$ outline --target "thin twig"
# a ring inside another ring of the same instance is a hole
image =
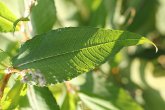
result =
[[[0,100],[3,96],[4,90],[8,82],[11,75],[11,73],[7,74],[5,74],[4,79],[3,77],[2,83],[0,87]]]

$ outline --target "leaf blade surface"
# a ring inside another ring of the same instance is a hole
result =
[[[20,51],[18,55],[14,58],[13,63],[14,67],[22,70],[25,69],[30,69],[39,70],[41,74],[45,77],[47,84],[55,83],[60,82],[71,79],[81,74],[89,71],[93,69],[108,60],[114,57],[117,52],[125,46],[135,45],[144,43],[148,42],[149,43],[153,43],[145,38],[137,34],[125,31],[100,29],[98,28],[77,27],[77,28],[71,27],[73,28],[65,28],[54,30],[44,34],[36,36],[32,39],[28,41],[22,46]]]

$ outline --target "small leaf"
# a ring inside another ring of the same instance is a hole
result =
[[[90,22],[89,20],[90,24],[89,25],[94,27],[98,26],[99,27],[105,27],[106,22],[107,12],[106,8],[105,1],[102,1],[98,0],[97,2],[98,2],[101,2],[96,4],[100,4],[99,5],[96,10],[92,11],[92,15],[91,13],[92,16],[90,18]],[[92,1],[95,3],[96,1]]]
[[[59,106],[57,105],[56,101],[53,96],[49,89],[46,87],[40,88],[42,87],[33,86],[29,86],[28,94],[28,98],[31,106],[33,110],[53,110],[51,109],[55,110],[59,110]]]
[[[20,100],[26,93],[26,88],[27,88],[26,84],[21,83],[20,81],[16,81],[16,83],[14,85],[7,94],[6,96],[3,96],[2,101],[1,99],[0,105],[2,108],[6,110],[6,109],[9,110],[16,108]]]
[[[8,53],[0,49],[0,79],[2,79],[3,78],[5,74],[5,70],[7,67],[11,67],[11,59],[8,54]],[[0,84],[1,86],[1,81]]]
[[[7,53],[0,49],[0,69],[6,69],[6,68],[11,66],[11,63],[9,55]]]
[[[53,26],[56,20],[56,11],[54,0],[37,0],[37,5],[32,8],[31,19],[34,32],[34,34],[39,34],[44,33],[52,29]]]
[[[0,3],[0,32],[12,32],[13,30],[13,24],[17,19],[15,15],[1,2]],[[17,31],[19,28],[19,26],[17,26],[16,29]]]
[[[76,110],[76,106],[77,102],[76,104],[76,98],[75,94],[71,93],[67,91],[67,92],[62,105],[61,104],[61,109],[59,110]]]
[[[93,69],[108,60],[113,58],[117,52],[125,46],[137,45],[144,43],[150,43],[152,42],[145,38],[140,35],[125,31],[113,30],[108,30],[96,28],[79,27],[75,28],[65,28],[52,31],[48,32],[48,33],[36,36],[32,39],[28,41],[22,46],[18,55],[13,59],[13,63],[14,67],[21,70],[28,69],[32,69],[34,74],[39,72],[45,79],[47,84],[61,82],[65,80],[69,80],[81,74],[89,71]]]

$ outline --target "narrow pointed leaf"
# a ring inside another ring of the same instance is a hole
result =
[[[5,6],[5,3],[4,5],[1,1],[0,4],[0,32],[12,32],[13,30],[13,24],[17,19],[17,17],[8,9],[9,8]],[[19,28],[19,26],[17,26],[16,29],[17,31]]]
[[[80,27],[75,28],[65,28],[51,31],[45,34],[39,35],[28,41],[22,46],[19,53],[13,60],[13,64],[15,68],[22,70],[27,69],[31,69],[35,72],[41,74],[45,78],[46,84],[56,83],[71,79],[81,74],[89,71],[93,69],[108,60],[114,57],[117,52],[125,46],[129,46],[134,45],[145,43],[145,42],[152,43],[152,42],[145,38],[139,35],[130,32],[124,31],[104,29],[94,28]]]

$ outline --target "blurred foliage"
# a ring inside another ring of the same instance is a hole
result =
[[[53,13],[56,14],[55,21],[51,19],[53,25],[53,29],[56,29],[60,27],[79,26],[99,27],[117,29],[126,30],[141,34],[141,35],[146,36],[158,46],[159,50],[156,54],[154,48],[147,45],[136,47],[130,47],[121,51],[113,60],[109,61],[92,71],[86,74],[84,74],[70,81],[64,83],[53,85],[48,88],[40,88],[28,86],[28,90],[32,90],[36,94],[35,99],[38,103],[29,102],[32,98],[29,94],[20,96],[21,91],[24,87],[19,81],[15,80],[16,74],[11,78],[7,87],[5,90],[3,100],[0,102],[7,108],[12,107],[18,109],[28,110],[37,106],[43,106],[48,105],[47,109],[52,106],[49,99],[56,104],[54,97],[62,110],[164,110],[165,106],[165,30],[165,0],[54,0],[56,8]],[[31,20],[27,22],[21,22],[21,31],[15,32],[14,37],[12,33],[0,33],[0,49],[6,52],[11,57],[15,55],[19,47],[26,38],[27,40],[27,36],[31,37],[35,32],[32,28]],[[21,18],[27,10],[28,4],[27,0],[0,0],[2,2],[10,8],[14,14]],[[49,16],[45,16],[44,22],[49,21]],[[42,26],[44,31],[48,31],[43,24]],[[46,11],[49,6],[45,6],[43,11]],[[0,79],[4,73],[0,71]],[[17,100],[13,103],[11,103],[12,100]],[[42,11],[37,13],[42,15]],[[52,28],[51,24],[48,29]],[[36,16],[40,18],[40,15]]]
[[[3,2],[0,2],[0,32],[12,32],[13,30],[13,23],[17,18],[16,17],[8,8]],[[20,28],[18,27],[16,27],[16,30]]]
[[[51,30],[51,29],[53,26],[56,20],[56,9],[54,4],[54,0],[46,0],[48,1],[42,0],[37,0],[38,4],[39,5],[34,6],[33,5],[31,9],[32,11],[31,16],[31,20],[34,33],[35,34],[39,34],[47,32],[47,31]],[[45,6],[49,6],[46,8],[45,10]],[[42,11],[42,15],[41,13]],[[48,21],[49,19],[49,23]],[[46,17],[48,18],[45,18]]]

